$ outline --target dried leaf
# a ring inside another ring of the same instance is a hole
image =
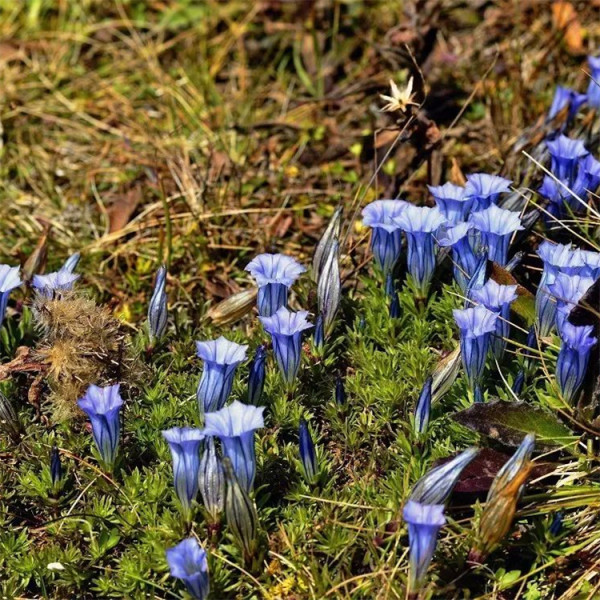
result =
[[[142,199],[142,189],[139,185],[129,190],[125,195],[118,199],[108,208],[107,212],[109,220],[109,233],[113,233],[119,231],[126,226],[135,210]]]
[[[535,321],[536,316],[535,311],[535,297],[531,292],[517,282],[514,276],[502,267],[495,263],[492,263],[490,278],[497,283],[504,285],[517,285],[517,298],[511,306],[512,311],[524,320],[528,327],[532,325]]]
[[[508,446],[517,447],[522,441],[525,435],[532,433],[536,435],[536,446],[541,447],[561,446],[572,444],[576,439],[568,428],[558,421],[556,416],[524,402],[508,402],[500,400],[487,403],[477,403],[453,416],[453,420],[468,428],[498,441]]]
[[[240,319],[252,310],[256,300],[257,292],[257,288],[250,288],[252,289],[242,291],[233,295],[210,309],[204,318],[211,320],[214,324],[219,325],[230,324]]]
[[[564,31],[564,40],[568,50],[575,55],[583,52],[583,29],[578,19],[576,10],[571,2],[563,1],[557,1],[552,4],[552,16],[553,24],[556,29]]]
[[[33,276],[33,274],[40,272],[44,267],[46,263],[47,253],[47,242],[51,228],[51,224],[46,224],[42,233],[37,243],[35,248],[24,264],[22,271],[26,281],[30,280]]]
[[[457,160],[453,156],[452,161],[452,165],[450,173],[450,181],[455,184],[464,186],[466,183],[466,178],[463,173]]]

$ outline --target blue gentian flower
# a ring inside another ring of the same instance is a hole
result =
[[[600,252],[588,251],[580,251],[579,254],[584,263],[585,267],[579,274],[585,275],[590,277],[596,280],[600,277]]]
[[[264,389],[266,367],[265,365],[267,356],[265,347],[261,345],[257,348],[249,370],[248,385],[248,404],[258,405],[262,397]]]
[[[335,401],[338,406],[343,406],[346,402],[346,395],[343,377],[339,376],[336,378],[335,389]]]
[[[208,596],[210,587],[207,558],[207,554],[199,545],[195,538],[191,537],[184,540],[172,548],[166,549],[166,558],[170,569],[170,573],[172,577],[182,580],[191,596],[196,600],[205,600]]]
[[[415,432],[419,435],[426,433],[428,426],[430,417],[432,398],[432,389],[433,379],[432,377],[428,377],[420,393],[418,401],[415,408],[414,417],[414,422]]]
[[[472,308],[462,309],[454,309],[453,314],[460,331],[460,343],[463,366],[472,392],[475,392],[481,380],[485,367],[486,359],[490,344],[490,336],[496,329],[498,314],[491,311],[483,306],[477,306]]]
[[[197,356],[204,361],[204,367],[197,391],[197,399],[200,412],[212,412],[223,407],[231,391],[234,377],[237,366],[245,360],[248,346],[235,343],[222,336],[216,340],[196,342]]]
[[[590,71],[590,79],[587,90],[588,104],[595,109],[600,109],[600,56],[596,57],[590,56],[588,58],[588,63]]]
[[[5,314],[10,294],[12,290],[20,286],[22,283],[19,276],[20,267],[11,267],[3,263],[0,267],[0,327],[4,319]]]
[[[412,278],[420,298],[426,298],[428,290],[435,266],[435,234],[440,226],[447,221],[438,208],[420,207],[408,205],[400,215],[394,219],[397,224],[406,234],[408,246],[408,271]]]
[[[64,271],[59,271],[41,275],[34,275],[32,283],[33,287],[43,296],[47,298],[52,298],[58,293],[65,291],[71,290],[75,281],[80,277],[80,275]]]
[[[481,288],[473,290],[471,294],[471,298],[491,311],[499,314],[496,324],[495,334],[491,342],[493,351],[496,357],[500,360],[503,356],[506,345],[506,341],[510,336],[510,305],[517,297],[517,285],[503,285],[499,284],[490,278]]]
[[[548,140],[545,142],[551,157],[551,171],[560,180],[568,184],[574,181],[579,160],[588,154],[588,153],[582,141],[570,138],[564,135],[561,135],[553,140]]]
[[[148,310],[148,319],[150,340],[159,340],[164,334],[166,329],[168,316],[167,307],[166,281],[167,273],[166,266],[162,265],[157,272],[155,283]]]
[[[569,192],[559,185],[555,179],[549,175],[544,175],[542,185],[538,188],[538,192],[540,195],[548,200],[547,210],[553,217],[560,218],[565,214],[565,206],[569,201]],[[552,219],[547,219],[549,223]]]
[[[164,438],[167,442],[171,451],[175,491],[183,509],[184,516],[189,519],[191,512],[192,503],[198,493],[200,458],[200,446],[205,437],[204,433],[199,429],[187,427],[175,427],[162,432]]]
[[[240,485],[248,492],[252,491],[256,469],[256,464],[254,442],[254,430],[264,427],[264,420],[263,415],[264,407],[258,407],[251,405],[247,405],[235,400],[232,404],[215,412],[206,412],[205,417],[205,424],[204,435],[218,437],[221,441],[225,455],[230,459],[237,479]]]
[[[525,372],[522,370],[518,372],[518,373],[514,381],[511,389],[516,396],[518,396],[522,393],[525,382]]]
[[[574,194],[584,201],[586,200],[588,192],[595,193],[600,185],[600,161],[596,160],[591,154],[589,154],[581,159],[578,164],[577,174],[572,185],[572,190]],[[582,204],[575,198],[571,196],[570,206],[574,212],[583,208]]]
[[[109,467],[113,465],[116,457],[119,444],[120,432],[120,409],[123,403],[120,393],[120,383],[103,387],[90,385],[85,394],[76,404],[86,413],[90,420],[94,439],[98,450],[104,463]]]
[[[593,337],[593,326],[573,326],[569,321],[565,321],[560,331],[560,336],[562,341],[561,348],[557,361],[556,370],[556,377],[562,395],[567,402],[572,402],[584,381],[590,356],[591,350],[597,342],[597,338]]]
[[[465,188],[466,196],[472,200],[474,210],[479,211],[487,208],[492,204],[496,204],[501,193],[509,192],[512,181],[500,176],[483,173],[476,173],[467,176],[467,182]]]
[[[550,535],[557,537],[560,532],[562,528],[563,522],[563,514],[559,510],[555,515],[550,525],[549,530]]]
[[[570,88],[561,86],[557,86],[555,92],[548,116],[550,120],[556,117],[564,108],[568,106],[568,119],[570,120],[574,118],[579,109],[587,100],[587,94],[581,94]]]
[[[256,281],[259,289],[257,302],[259,315],[264,316],[270,316],[283,306],[287,307],[288,290],[301,274],[306,271],[305,267],[292,258],[283,254],[263,254],[256,256],[244,269],[249,272]]]
[[[321,353],[324,348],[325,340],[324,323],[323,316],[319,314],[317,317],[313,334],[313,341],[314,347],[317,353]]]
[[[59,270],[70,273],[73,273],[79,262],[80,258],[80,253],[74,253],[67,258]]]
[[[421,589],[425,581],[425,577],[436,547],[439,529],[447,522],[444,513],[444,505],[424,504],[409,500],[403,508],[403,517],[408,526],[409,542],[409,583],[408,587],[411,592],[415,592]]]
[[[548,288],[555,280],[558,273],[574,274],[586,265],[580,255],[574,253],[570,244],[564,245],[547,241],[543,241],[538,248],[537,253],[543,262],[543,271],[536,294],[535,304],[536,310],[536,318],[540,337],[547,337],[555,324],[556,318],[556,302]]]
[[[465,222],[443,230],[438,237],[438,244],[443,247],[452,247],[452,257],[454,278],[463,292],[466,291],[468,284],[475,272],[479,263],[479,260],[472,247],[469,234],[472,228],[472,223]]]
[[[487,246],[489,260],[493,261],[501,266],[505,266],[508,261],[508,251],[510,239],[515,232],[523,229],[519,213],[499,208],[495,204],[491,204],[488,208],[471,214],[470,221],[477,230],[481,232],[482,244]]]
[[[302,339],[302,332],[313,326],[307,321],[308,311],[292,312],[282,306],[272,317],[259,317],[265,330],[271,335],[275,357],[284,380],[289,386],[293,383],[297,374],[301,361]]]
[[[591,277],[580,275],[569,275],[559,272],[556,277],[554,283],[547,286],[550,292],[556,300],[556,325],[558,333],[561,334],[565,322],[570,312],[593,284],[595,280]]]
[[[416,483],[410,496],[410,500],[424,504],[444,504],[450,496],[455,485],[458,480],[463,469],[474,459],[478,452],[478,448],[472,447],[462,452],[452,459],[439,466],[432,469],[428,472]]]
[[[428,186],[430,192],[434,198],[436,204],[440,211],[449,223],[456,224],[465,221],[473,205],[474,200],[466,195],[465,187],[446,182],[445,184],[438,186]]]
[[[301,418],[299,426],[299,449],[300,457],[306,479],[309,483],[313,483],[318,473],[318,468],[315,448],[306,421]]]
[[[204,450],[201,455],[198,480],[199,487],[205,508],[208,513],[214,522],[218,522],[220,513],[224,510],[225,494],[225,480],[223,468],[219,457],[217,453],[213,435],[205,438]]]
[[[395,218],[399,216],[409,204],[401,200],[376,200],[365,207],[362,212],[363,224],[372,229],[371,246],[375,261],[378,266],[383,272],[385,276],[392,271],[400,256],[402,241],[402,236],[400,228],[395,222]]]
[[[50,471],[52,486],[54,492],[58,491],[62,477],[62,467],[60,458],[60,454],[57,447],[55,446],[51,449],[50,462]]]
[[[401,308],[399,296],[395,291],[390,300],[389,309],[389,315],[391,319],[396,319],[400,318],[401,314]]]

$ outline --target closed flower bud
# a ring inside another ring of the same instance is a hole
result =
[[[248,402],[251,404],[258,405],[262,397],[265,383],[266,359],[266,350],[264,346],[259,346],[256,351],[249,370],[248,385]]]
[[[225,496],[225,482],[223,469],[220,458],[217,453],[213,435],[205,437],[205,447],[200,460],[199,475],[199,486],[204,505],[209,514],[214,522],[217,522],[224,508]]]
[[[317,317],[313,334],[313,344],[316,352],[321,353],[324,348],[325,337],[324,330],[324,321],[323,317],[320,313]]]
[[[162,265],[157,272],[153,293],[150,302],[148,310],[148,319],[150,340],[159,340],[164,335],[167,325],[168,314],[167,307],[166,281],[167,273],[166,266]]]
[[[425,434],[428,428],[430,416],[432,397],[432,389],[433,379],[432,377],[428,377],[421,391],[414,413],[414,423],[415,433],[419,435]]]
[[[244,489],[238,482],[233,470],[231,462],[229,458],[225,457],[223,463],[226,481],[226,492],[225,511],[228,527],[236,540],[243,550],[246,558],[250,557],[254,554],[258,528],[258,517],[254,503]]]
[[[391,319],[396,319],[400,318],[401,314],[401,309],[399,297],[398,293],[395,291],[390,300],[389,309],[389,315]]]
[[[513,381],[512,390],[516,396],[519,396],[522,392],[524,386],[525,380],[525,373],[521,370],[517,375],[514,382]]]
[[[50,472],[53,491],[56,492],[58,491],[61,482],[62,476],[62,468],[58,449],[55,445],[51,450],[50,459]]]
[[[323,316],[325,334],[331,331],[335,316],[339,308],[341,297],[341,282],[339,266],[339,243],[335,240],[329,247],[328,254],[324,256],[324,262],[318,278],[317,292],[319,313]]]
[[[561,512],[557,512],[554,517],[549,528],[549,534],[555,537],[558,536],[562,528],[563,522],[563,515]]]
[[[336,208],[331,218],[325,231],[319,241],[316,247],[313,258],[312,267],[312,275],[314,282],[318,281],[326,260],[330,253],[332,245],[339,240],[339,236],[341,228],[342,216],[342,206]]]
[[[343,406],[346,402],[346,394],[345,390],[344,381],[339,375],[336,379],[335,388],[335,401],[338,406]]]
[[[78,264],[80,260],[80,253],[74,253],[68,257],[60,269],[60,271],[68,272],[69,273],[73,273]]]
[[[318,471],[317,461],[315,449],[306,421],[301,419],[299,427],[299,450],[301,461],[306,478],[309,483],[313,483],[315,481]]]

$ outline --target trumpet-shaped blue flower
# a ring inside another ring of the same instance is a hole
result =
[[[584,263],[585,267],[579,274],[581,274],[592,277],[596,281],[600,276],[600,252],[588,251],[580,251],[579,254]]]
[[[175,427],[162,432],[164,438],[167,442],[171,450],[175,491],[183,509],[184,514],[188,519],[191,515],[192,503],[198,493],[200,458],[200,445],[206,435],[199,429],[187,427]]]
[[[258,405],[263,395],[265,381],[265,377],[266,350],[264,346],[259,346],[256,350],[253,360],[250,366],[248,381],[248,400],[249,404]]]
[[[256,469],[256,464],[254,442],[254,430],[264,427],[263,411],[265,407],[258,407],[234,401],[232,404],[216,412],[205,414],[205,425],[204,434],[218,437],[221,441],[225,455],[230,459],[236,477],[240,485],[248,492],[253,488]]]
[[[570,312],[593,284],[594,280],[592,277],[580,275],[569,275],[559,272],[556,277],[555,282],[547,287],[556,300],[556,325],[559,336],[562,332],[564,324],[567,319]]]
[[[305,420],[301,418],[299,426],[299,449],[300,457],[306,479],[309,483],[313,483],[318,473],[318,468],[315,447],[307,424]]]
[[[430,417],[432,398],[433,377],[428,377],[420,393],[418,401],[415,408],[414,417],[414,427],[417,434],[423,434],[427,432]]]
[[[200,412],[212,412],[223,407],[231,391],[234,377],[237,366],[245,360],[248,346],[235,343],[222,336],[216,340],[196,342],[197,356],[204,361],[204,367],[197,391],[197,399]]]
[[[63,264],[60,269],[60,271],[68,272],[69,273],[73,273],[78,264],[80,260],[80,253],[74,253],[68,257]]]
[[[153,293],[150,302],[148,310],[148,319],[150,338],[152,340],[158,340],[163,336],[166,329],[168,316],[167,307],[166,281],[167,273],[166,267],[162,265],[157,272]]]
[[[463,222],[442,231],[438,238],[438,244],[443,247],[452,247],[452,257],[454,278],[463,292],[466,291],[468,284],[475,272],[479,263],[478,258],[473,249],[469,234],[472,228],[472,224],[467,222]]]
[[[420,207],[410,205],[394,220],[406,234],[408,246],[408,270],[417,289],[418,294],[422,298],[426,297],[435,266],[435,234],[438,228],[447,221],[438,208]]]
[[[581,94],[570,88],[561,86],[557,86],[555,92],[548,116],[549,120],[555,118],[564,108],[568,106],[568,117],[570,121],[573,117],[574,118],[579,109],[587,100],[587,94]]]
[[[560,185],[554,178],[549,175],[544,175],[542,185],[538,188],[538,192],[540,195],[548,200],[547,210],[553,217],[560,218],[565,214],[565,205],[569,203],[570,193]],[[546,218],[547,222],[549,223],[553,220],[550,218]]]
[[[479,211],[487,208],[492,204],[496,204],[501,193],[509,192],[512,181],[500,176],[483,173],[476,173],[467,176],[467,183],[465,187],[465,194],[472,200],[474,210]]]
[[[0,327],[4,319],[5,314],[10,294],[12,290],[20,286],[22,283],[19,276],[20,267],[11,267],[3,263],[0,267]]]
[[[572,183],[575,177],[578,163],[580,159],[589,154],[582,141],[570,138],[564,135],[561,135],[553,140],[548,140],[545,142],[551,157],[551,171],[557,178],[566,183]]]
[[[474,200],[466,195],[465,187],[448,182],[440,186],[428,186],[430,192],[434,198],[437,206],[449,223],[454,224],[460,223],[466,219],[473,205]]]
[[[395,220],[408,206],[407,202],[400,200],[376,200],[365,207],[362,212],[363,224],[372,229],[371,246],[375,261],[378,266],[383,272],[385,276],[392,271],[400,256],[402,241],[402,233]]]
[[[471,298],[488,309],[499,314],[496,324],[495,334],[492,340],[492,348],[495,355],[498,359],[502,359],[506,345],[506,341],[510,335],[510,305],[517,297],[517,285],[503,285],[499,284],[490,278],[481,288],[473,290],[471,294]]]
[[[439,530],[447,522],[444,513],[444,505],[423,504],[410,500],[403,507],[403,517],[408,526],[409,542],[409,591],[414,592],[421,589],[425,581],[425,576],[434,554]]]
[[[596,160],[590,153],[586,156],[578,161],[578,165],[577,174],[572,185],[572,189],[574,194],[584,201],[586,200],[588,192],[595,193],[600,185],[600,161]],[[582,210],[583,206],[574,196],[570,194],[571,198],[570,205],[574,212]]]
[[[511,389],[516,396],[519,396],[522,392],[525,382],[525,372],[522,370],[518,372],[518,373],[514,381]]]
[[[45,275],[34,275],[32,283],[33,287],[43,296],[47,298],[52,298],[61,292],[71,290],[75,281],[80,277],[80,275],[60,270],[60,271],[49,273]]]
[[[209,576],[207,558],[207,554],[199,545],[195,538],[191,537],[184,540],[175,546],[166,550],[166,558],[170,569],[170,573],[172,577],[182,580],[191,596],[196,600],[205,600],[208,596],[210,587],[209,582]]]
[[[556,377],[561,392],[566,401],[572,402],[584,381],[589,361],[591,350],[597,342],[597,338],[593,337],[593,326],[576,326],[565,320],[560,333],[562,343],[556,366]]]
[[[471,308],[453,310],[453,314],[460,331],[460,345],[463,365],[471,390],[475,392],[482,377],[490,344],[490,336],[496,329],[498,314],[482,306],[478,306]]]
[[[92,385],[88,388],[85,395],[77,402],[79,407],[86,413],[90,420],[95,443],[104,463],[110,467],[114,464],[119,444],[120,434],[120,409],[123,403],[120,393],[120,384],[103,387]]]
[[[291,286],[306,269],[293,258],[283,254],[263,254],[256,256],[244,269],[249,272],[256,281],[259,289],[257,302],[259,315],[264,316],[270,316],[283,306],[287,307],[288,290]]]
[[[297,374],[301,360],[302,332],[313,326],[307,321],[308,311],[291,312],[287,308],[283,307],[270,317],[259,317],[265,330],[271,335],[275,357],[284,380],[289,386],[293,383]]]
[[[587,90],[588,104],[595,109],[600,109],[600,56],[596,57],[590,56],[588,58],[588,64],[590,72],[590,79]]]
[[[495,262],[504,267],[508,261],[508,250],[511,236],[515,232],[523,229],[520,218],[518,213],[499,208],[495,204],[491,204],[488,208],[471,214],[470,220],[474,227],[481,232],[482,242],[488,249],[488,259]]]
[[[540,337],[547,337],[554,326],[556,318],[556,302],[548,288],[555,280],[558,273],[573,274],[582,268],[585,264],[581,255],[575,254],[570,245],[557,244],[547,241],[543,241],[538,248],[537,253],[543,262],[543,271],[536,294],[535,304],[536,310],[536,316]]]
[[[410,496],[410,500],[423,504],[444,504],[450,496],[455,485],[458,480],[463,469],[474,459],[478,452],[478,448],[469,448],[450,460],[437,467],[433,468],[427,473],[416,483]]]

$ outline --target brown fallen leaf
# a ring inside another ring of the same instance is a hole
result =
[[[117,232],[126,226],[135,210],[142,199],[142,189],[140,185],[139,184],[127,191],[123,196],[115,200],[107,210],[109,221],[109,233]]]
[[[33,372],[40,372],[45,371],[47,367],[44,363],[34,360],[32,355],[33,351],[31,347],[22,346],[17,349],[14,360],[0,366],[0,381],[7,379],[14,373]]]
[[[557,1],[552,4],[552,19],[554,27],[559,30],[564,31],[564,40],[568,50],[573,54],[579,54],[583,52],[583,29],[579,21],[576,10],[570,1]]]
[[[463,173],[458,162],[454,156],[452,159],[452,164],[450,174],[450,181],[455,184],[464,186],[466,183],[466,178]]]
[[[34,250],[27,259],[22,270],[25,280],[27,281],[31,280],[34,274],[40,272],[44,267],[46,263],[47,253],[47,243],[51,228],[50,224],[46,223]]]

